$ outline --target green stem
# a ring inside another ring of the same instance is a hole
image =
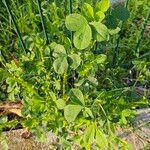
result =
[[[65,91],[66,87],[66,82],[67,78],[67,74],[66,72],[63,76],[63,85],[62,86],[63,92],[62,93],[64,98],[65,93],[66,89]]]
[[[23,49],[26,53],[29,52],[26,48],[25,44],[24,43],[20,32],[14,17],[12,12],[10,8],[7,0],[4,0],[4,3],[6,7],[8,12],[10,15],[15,28],[17,34],[19,38]]]
[[[41,20],[43,30],[45,35],[46,43],[49,43],[48,35],[46,31],[46,26],[44,20],[44,18],[41,6],[41,0],[37,0],[39,12]]]
[[[142,24],[142,29],[140,34],[138,40],[135,51],[137,53],[139,53],[138,50],[139,52],[139,47],[143,38],[146,27],[147,26],[150,15],[150,8],[149,8],[146,18],[143,25]],[[139,55],[140,54],[138,54],[138,55]]]
[[[3,63],[7,63],[8,62],[7,59],[3,53],[1,49],[0,51],[0,58],[1,56],[0,60],[3,61],[5,62]]]

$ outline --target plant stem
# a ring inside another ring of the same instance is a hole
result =
[[[7,59],[3,53],[1,49],[0,51],[0,58],[1,56],[0,60],[5,62],[6,64],[8,62]]]
[[[143,38],[146,27],[147,26],[150,15],[150,7],[149,10],[148,10],[146,18],[142,26],[142,29],[140,34],[138,40],[136,47],[135,52],[138,53],[138,57],[139,55],[139,47]]]
[[[6,7],[8,12],[10,15],[15,28],[17,34],[21,43],[23,49],[26,53],[29,52],[26,48],[26,47],[23,40],[20,32],[14,17],[12,12],[10,8],[7,0],[4,0],[4,3]]]
[[[37,0],[39,12],[41,20],[43,30],[45,35],[46,43],[49,43],[48,35],[46,31],[46,26],[44,20],[44,18],[41,6],[41,0]]]
[[[64,97],[66,89],[66,85],[67,77],[67,73],[64,73],[63,78],[62,93],[64,99]]]
[[[121,27],[120,30],[121,28],[119,36],[117,39],[116,46],[114,50],[114,54],[112,64],[113,68],[116,64],[117,66],[118,60],[117,62],[118,58],[119,50],[118,51],[120,41],[121,39],[121,35],[124,24],[124,22],[121,23]],[[129,0],[126,0],[125,7],[126,9],[128,6]]]

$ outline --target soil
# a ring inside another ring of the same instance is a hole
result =
[[[133,146],[133,150],[149,150],[150,148],[150,108],[146,108],[148,109],[141,109],[137,110],[138,114],[138,115],[134,121],[133,128],[129,129],[118,129],[118,131],[116,134],[123,139],[124,139]],[[35,136],[30,136],[32,137],[25,139],[26,138],[22,138],[22,134],[24,131],[24,129],[18,129],[20,130],[15,130],[4,132],[4,134],[7,138],[7,139],[9,150],[54,150],[59,149],[58,146],[57,138],[53,133],[49,132],[47,134],[47,141],[45,142],[41,142],[37,140],[36,140]],[[0,145],[0,150],[4,150],[6,149],[2,149],[2,142]]]

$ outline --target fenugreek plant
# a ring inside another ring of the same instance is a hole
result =
[[[85,3],[77,8],[74,6],[71,0],[68,3],[69,11],[64,10],[56,5],[56,3],[52,3],[50,8],[52,8],[54,13],[51,17],[47,11],[42,9],[40,1],[37,1],[38,11],[42,24],[42,29],[44,32],[44,36],[38,33],[22,37],[17,28],[16,29],[24,50],[24,52],[18,54],[16,58],[6,63],[3,57],[1,57],[1,62],[3,66],[0,70],[0,82],[8,85],[6,87],[9,100],[16,101],[17,98],[24,104],[20,114],[25,118],[17,121],[25,128],[28,128],[31,132],[35,133],[39,139],[44,139],[44,135],[47,131],[51,131],[59,137],[59,142],[63,150],[64,149],[73,149],[73,145],[76,144],[81,148],[90,149],[113,149],[117,147],[120,149],[130,149],[126,142],[116,137],[114,133],[117,126],[120,125],[126,125],[128,121],[128,118],[132,118],[135,114],[134,107],[139,104],[129,99],[128,94],[132,89],[121,84],[121,79],[119,67],[114,69],[115,75],[111,69],[113,57],[107,56],[107,51],[99,51],[99,46],[109,42],[111,38],[120,31],[118,24],[127,19],[129,15],[128,11],[122,7],[118,7],[115,9],[111,9],[109,0],[102,0],[92,5]],[[2,123],[0,124],[0,128],[7,127],[7,118],[2,118]],[[18,26],[13,17],[7,3],[5,3],[7,9],[13,20],[14,26]],[[8,122],[9,126],[13,124]],[[45,17],[48,21],[44,21]]]

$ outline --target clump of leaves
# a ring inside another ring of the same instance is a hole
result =
[[[87,3],[83,4],[81,11],[68,15],[64,21],[58,19],[57,25],[61,23],[62,26],[59,29],[60,35],[57,40],[54,40],[48,44],[37,34],[24,37],[28,45],[29,53],[19,55],[17,58],[8,63],[3,63],[5,68],[0,71],[0,79],[7,82],[7,92],[10,100],[14,100],[17,98],[21,99],[23,104],[22,115],[26,119],[21,122],[22,126],[28,128],[37,135],[40,139],[44,139],[44,132],[51,130],[58,135],[63,149],[71,149],[73,143],[77,143],[81,148],[92,149],[113,149],[118,144],[120,149],[126,149],[126,143],[115,136],[113,131],[115,130],[115,124],[126,125],[129,118],[134,115],[134,111],[132,111],[133,105],[127,98],[125,92],[132,89],[124,87],[115,88],[117,84],[113,82],[111,69],[109,63],[111,62],[105,52],[98,55],[93,53],[97,43],[108,42],[111,36],[119,32],[119,28],[108,28],[106,21],[106,17],[109,10],[110,4],[109,0],[103,0],[93,6]],[[123,9],[117,8],[114,13],[118,22],[123,19],[121,14],[127,10]],[[116,75],[120,70],[115,68]],[[73,33],[73,40],[70,36],[70,33]],[[55,10],[57,10],[55,3],[53,3]],[[124,19],[127,19],[128,15],[124,15]],[[107,88],[102,88],[104,83]],[[99,71],[103,75],[99,77]],[[72,135],[68,134],[71,130]]]

